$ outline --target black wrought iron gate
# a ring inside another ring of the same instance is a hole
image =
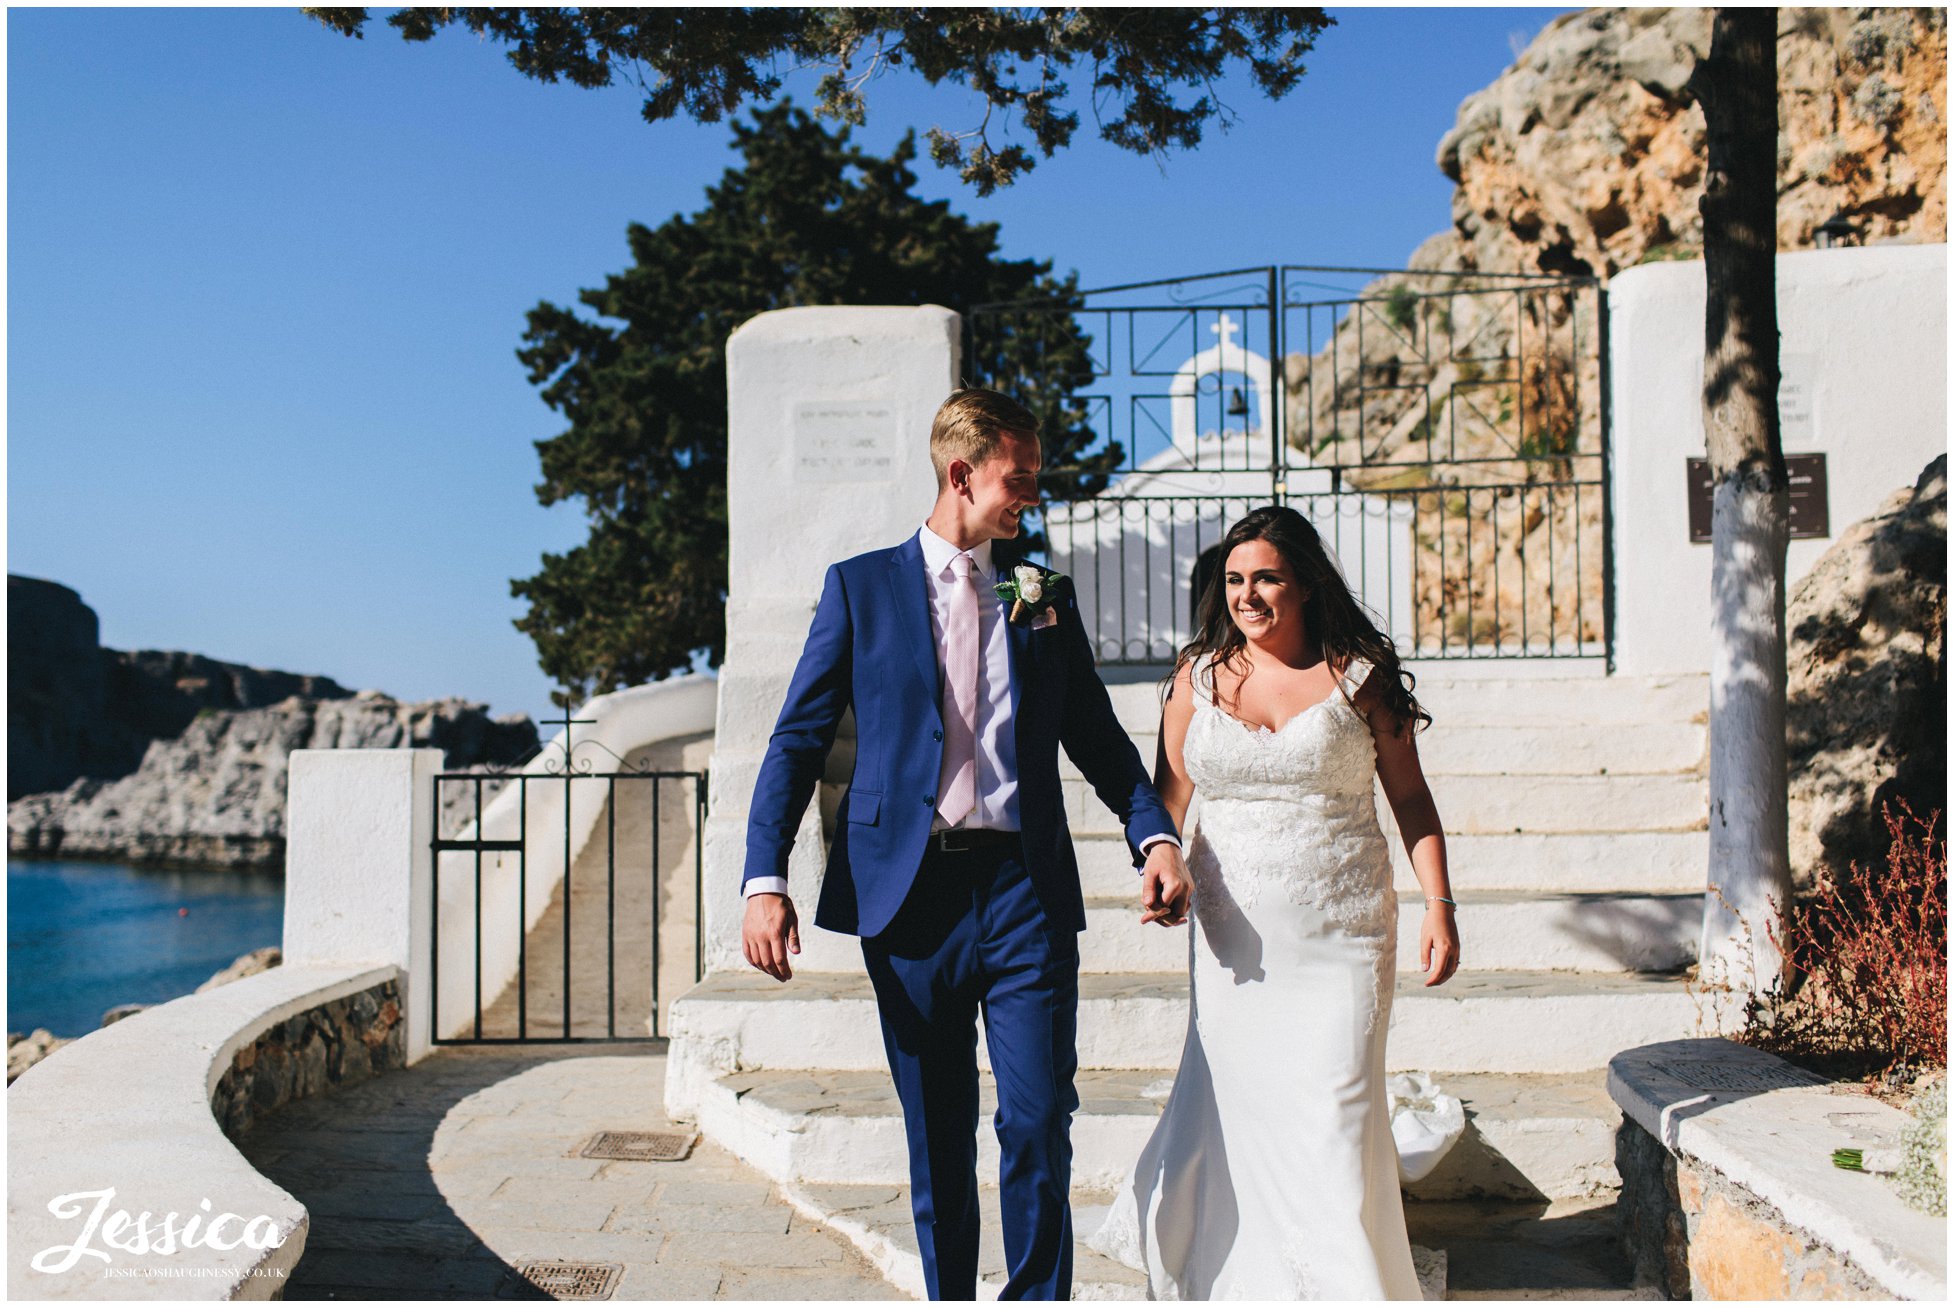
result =
[[[1044,421],[1047,500],[1034,538],[1050,565],[1072,577],[1103,663],[1153,664],[1168,660],[1191,632],[1195,579],[1231,522],[1260,504],[1286,503],[1312,519],[1356,594],[1409,658],[1607,658],[1611,609],[1605,291],[1594,278],[1277,265],[1084,291],[1066,298],[979,306],[965,317],[965,373],[1024,399]]]
[[[633,767],[612,755],[617,767],[602,771],[575,754],[597,744],[584,740],[566,750],[556,741],[543,748],[544,761],[505,771],[447,772],[435,776],[431,972],[437,1044],[622,1041],[662,1039],[665,1007],[674,995],[703,974],[703,836],[708,800],[708,773]]]

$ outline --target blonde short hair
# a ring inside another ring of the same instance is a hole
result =
[[[998,391],[966,386],[952,393],[937,410],[931,429],[930,452],[939,491],[948,484],[948,467],[957,458],[975,467],[996,455],[1003,435],[1007,432],[1036,439],[1040,430],[1037,418],[1021,404]]]

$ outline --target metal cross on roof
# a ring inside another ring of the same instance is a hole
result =
[[[541,724],[546,726],[561,725],[565,728],[565,736],[566,748],[569,743],[571,736],[570,728],[577,724],[593,724],[596,719],[580,719],[570,716],[571,711],[567,705],[563,709],[563,717],[559,719],[544,719]]]

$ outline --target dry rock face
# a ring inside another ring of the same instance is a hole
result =
[[[267,946],[242,955],[198,986],[193,993],[204,993],[235,981],[267,971],[282,965],[282,950],[277,946]]]
[[[1708,52],[1712,19],[1709,9],[1599,9],[1556,19],[1502,78],[1465,101],[1438,149],[1438,165],[1459,184],[1454,201],[1454,247],[1435,266],[1607,276],[1652,257],[1701,256],[1700,200],[1706,157],[1704,116],[1685,86],[1697,60]],[[1815,229],[1839,211],[1861,226],[1865,242],[1946,240],[1946,28],[1942,9],[1787,9],[1779,9],[1779,247],[1813,249]]]
[[[30,1033],[9,1032],[7,1081],[9,1085],[29,1068],[72,1041],[72,1039],[57,1037],[45,1028],[38,1028]]]
[[[1494,84],[1466,99],[1437,150],[1437,165],[1456,182],[1452,228],[1423,242],[1402,273],[1371,282],[1334,332],[1293,310],[1285,331],[1306,349],[1285,358],[1289,438],[1317,462],[1340,464],[1349,483],[1415,510],[1414,637],[1424,653],[1457,647],[1598,641],[1602,633],[1598,296],[1568,287],[1523,288],[1513,273],[1606,278],[1649,259],[1699,258],[1706,126],[1685,84],[1710,40],[1710,10],[1594,9],[1556,19]],[[1778,48],[1780,110],[1778,236],[1781,250],[1814,249],[1816,228],[1842,212],[1868,243],[1946,241],[1946,34],[1944,9],[1780,9]]]
[[[177,737],[203,711],[263,708],[295,695],[311,699],[344,699],[353,693],[325,677],[259,669],[176,651],[119,651],[98,646],[98,617],[72,589],[51,581],[8,575],[9,798],[61,789],[81,776],[113,780],[137,769],[151,740]]]
[[[453,766],[513,761],[534,749],[536,731],[526,716],[490,719],[484,705],[455,698],[408,704],[368,689],[346,699],[314,700],[295,696],[270,707],[239,711],[205,710],[176,739],[152,741],[137,771],[112,782],[83,777],[57,793],[27,796],[8,805],[9,851],[18,854],[277,869],[283,861],[288,757],[294,749],[441,748]]]
[[[1847,528],[1792,591],[1787,604],[1787,759],[1789,780],[1791,865],[1799,889],[1809,889],[1821,867],[1842,873],[1851,861],[1882,869],[1889,840],[1880,807],[1903,796],[1921,818],[1946,805],[1945,662],[1947,482],[1944,454],[1925,469],[1914,487],[1897,490],[1873,516]]]
[[[253,668],[177,651],[118,651],[98,646],[98,618],[74,591],[57,583],[9,575],[9,592],[9,851],[16,854],[276,869],[283,866],[287,756],[298,748],[441,748],[450,769],[475,770],[515,762],[536,750],[536,730],[525,714],[490,717],[485,706],[456,698],[406,704],[376,691],[350,692],[328,678]]]

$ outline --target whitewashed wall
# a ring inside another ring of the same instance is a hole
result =
[[[946,308],[926,307],[803,307],[766,313],[742,325],[728,341],[729,427],[729,582],[727,654],[721,669],[704,879],[707,968],[743,967],[739,937],[746,822],[758,769],[799,656],[828,565],[866,550],[895,545],[918,529],[936,497],[927,441],[934,412],[958,382],[960,319]],[[791,861],[790,885],[802,922],[801,968],[845,972],[862,966],[856,938],[822,932],[811,925],[825,859],[817,804],[810,805]],[[854,751],[844,737],[830,759],[829,778],[846,782]]]
[[[1832,536],[1870,514],[1894,490],[1913,485],[1925,463],[1946,450],[1946,245],[1892,245],[1784,254],[1776,260],[1785,453],[1826,453]],[[1710,665],[1710,544],[1689,541],[1684,460],[1706,455],[1701,410],[1705,299],[1704,264],[1694,261],[1647,264],[1619,274],[1609,285],[1614,468],[1615,647],[1617,673],[1706,672]],[[1795,585],[1833,541],[1829,538],[1790,541],[1786,581]]]
[[[440,749],[303,749],[291,751],[288,767],[287,834],[281,959],[286,968],[369,965],[398,967],[406,1022],[406,1058],[410,1065],[432,1051],[431,899],[433,818],[429,798],[442,758]]]

